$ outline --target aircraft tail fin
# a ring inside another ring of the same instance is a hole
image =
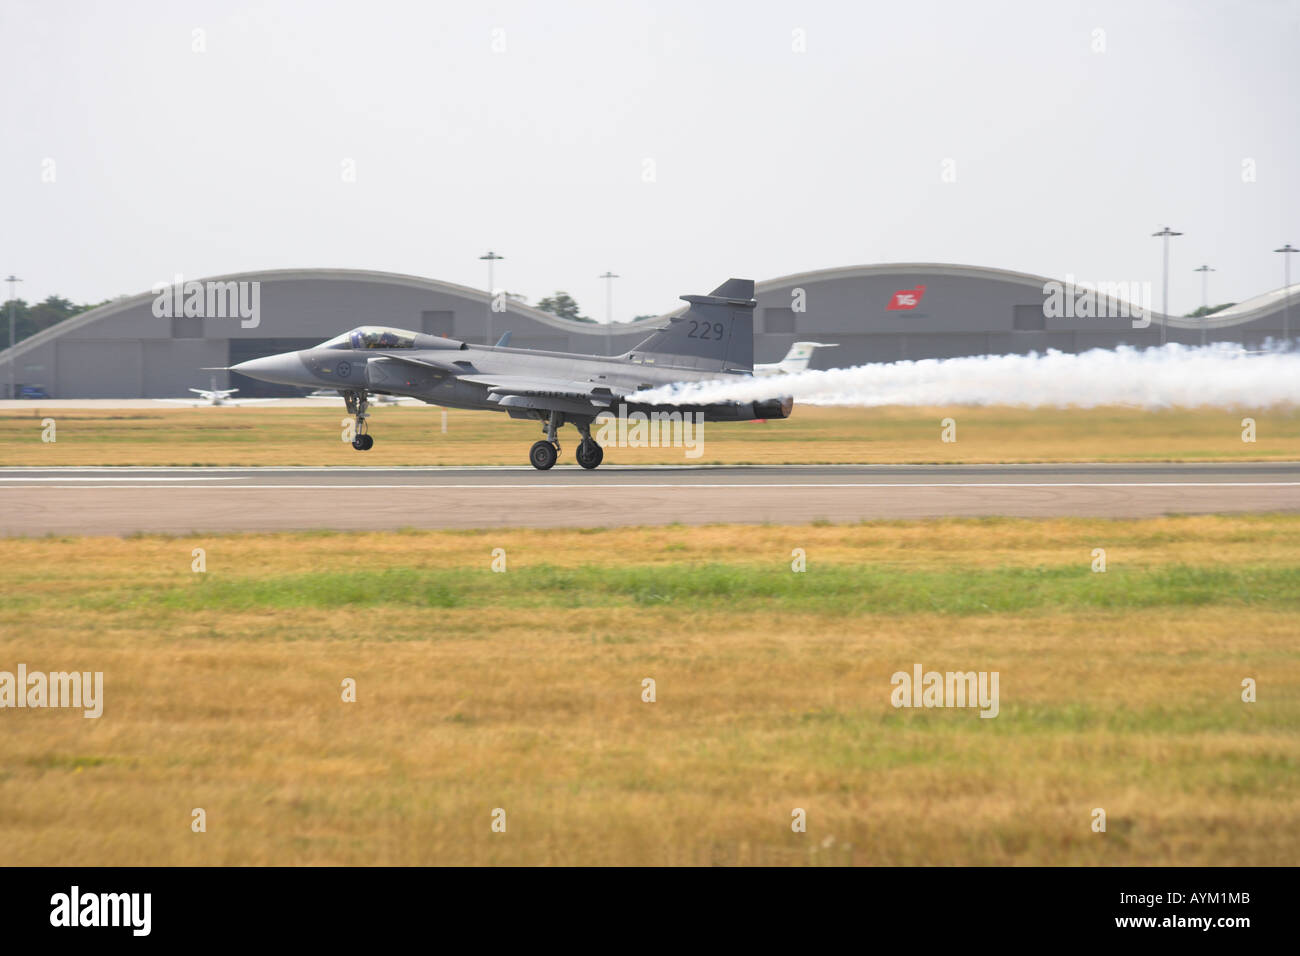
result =
[[[645,363],[721,371],[753,371],[753,312],[755,308],[753,280],[731,278],[707,295],[685,295],[680,297],[690,305],[681,315],[670,316],[668,325],[656,331],[632,350],[630,354]]]

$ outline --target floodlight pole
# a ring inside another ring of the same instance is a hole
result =
[[[1289,305],[1290,291],[1289,255],[1300,250],[1288,243],[1274,252],[1284,254],[1284,314],[1283,337],[1289,345],[1290,338],[1289,331]]]
[[[490,346],[494,344],[492,336],[492,323],[493,299],[495,291],[494,280],[494,262],[506,258],[490,250],[478,259],[488,261],[488,277],[489,275],[486,324],[486,344]]]
[[[1216,270],[1204,263],[1202,266],[1192,271],[1198,272],[1202,274],[1203,299],[1203,310],[1201,318],[1201,346],[1206,345],[1206,329],[1205,322],[1208,317],[1208,273]]]
[[[621,277],[607,270],[607,272],[598,277],[606,280],[607,292],[607,318],[606,322],[607,328],[607,355],[612,354],[612,325],[613,321],[612,312],[612,280]]]
[[[15,318],[16,296],[15,285],[22,280],[12,274],[4,280],[9,284],[10,290],[8,316],[9,320],[9,347],[10,351],[8,365],[8,395],[10,399],[16,398],[15,387],[15,366],[13,349],[15,345]]]
[[[1166,224],[1161,231],[1152,234],[1153,237],[1162,237],[1164,241],[1163,287],[1162,300],[1161,345],[1165,345],[1167,341],[1168,295],[1169,247],[1169,238],[1184,235],[1172,230]]]

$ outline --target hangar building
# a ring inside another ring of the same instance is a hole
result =
[[[256,284],[257,322],[218,310],[204,310],[207,317],[184,314],[183,304],[161,309],[154,291],[127,297],[73,317],[0,352],[0,380],[7,392],[8,363],[13,362],[16,385],[40,385],[54,398],[153,398],[181,396],[215,376],[218,387],[238,386],[244,396],[298,395],[301,391],[202,369],[229,366],[254,357],[316,345],[344,330],[361,325],[386,325],[482,343],[510,331],[512,347],[614,355],[632,348],[664,321],[663,317],[612,326],[573,322],[510,300],[504,312],[490,313],[488,292],[416,276],[358,270],[320,269],[255,272],[198,280],[205,285]],[[974,266],[943,264],[882,264],[838,268],[780,277],[758,283],[755,319],[755,361],[777,362],[796,339],[838,343],[840,348],[816,354],[813,367],[1057,349],[1068,352],[1125,344],[1143,346],[1160,344],[1163,319],[1156,313],[1146,328],[1134,328],[1131,317],[1048,313],[1044,277]],[[1300,320],[1284,308],[1284,290],[1276,290],[1204,319],[1169,318],[1162,333],[1171,341],[1192,344],[1225,340],[1255,348]],[[1107,299],[1114,314],[1119,300]]]

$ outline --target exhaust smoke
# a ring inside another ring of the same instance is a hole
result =
[[[635,393],[627,401],[651,403],[683,403],[752,402],[792,397],[797,404],[870,407],[881,406],[1005,405],[1039,407],[1092,407],[1104,405],[1129,405],[1147,408],[1267,406],[1282,403],[1300,403],[1300,352],[1275,349],[1253,354],[1233,344],[1218,343],[1201,347],[1174,344],[1153,348],[1098,349],[1076,354],[1056,352],[905,361],[760,378],[666,386]]]

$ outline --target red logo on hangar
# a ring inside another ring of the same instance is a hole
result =
[[[912,310],[919,306],[925,291],[925,285],[918,285],[914,288],[895,291],[886,311],[901,311]]]

